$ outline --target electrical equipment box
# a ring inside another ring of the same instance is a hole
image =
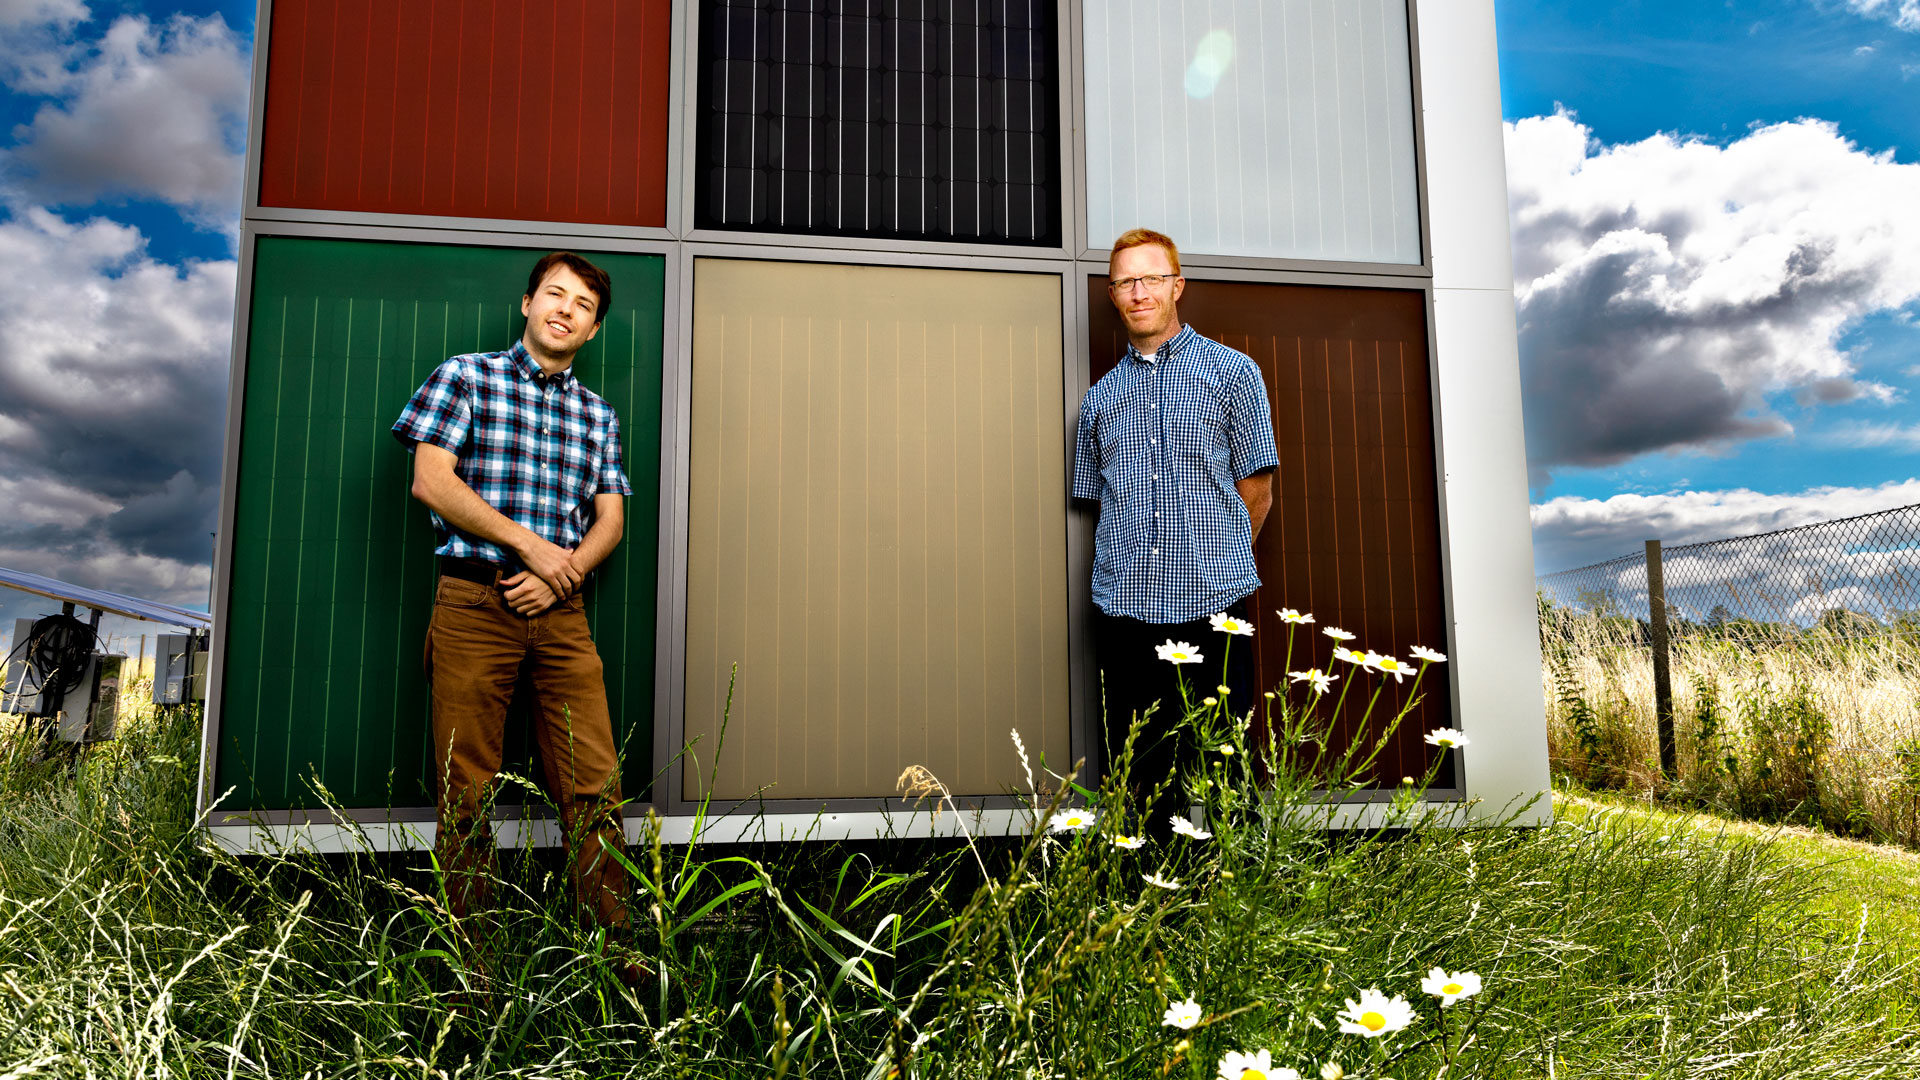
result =
[[[202,634],[159,634],[155,656],[156,664],[153,682],[152,699],[155,704],[178,705],[205,700],[207,647],[206,637]]]
[[[4,693],[0,695],[0,712],[22,715],[41,716],[40,680],[26,654],[26,645],[36,618],[20,618],[15,621],[11,648],[7,655],[4,674]]]
[[[55,736],[59,741],[73,743],[97,742],[112,739],[116,731],[121,680],[128,658],[123,654],[96,653],[91,654],[79,686],[68,693],[56,717]]]

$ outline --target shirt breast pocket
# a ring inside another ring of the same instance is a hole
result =
[[[592,437],[582,437],[574,442],[566,456],[567,477],[569,493],[581,499],[591,496],[597,489],[597,478],[605,462],[604,444]]]
[[[1209,460],[1223,457],[1227,448],[1228,409],[1225,400],[1217,394],[1204,390],[1193,395],[1173,408],[1170,414],[1175,442],[1173,449],[1181,456]]]

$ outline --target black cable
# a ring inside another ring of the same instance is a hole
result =
[[[51,691],[59,699],[79,685],[85,674],[87,662],[98,643],[96,632],[88,625],[72,615],[56,614],[43,617],[34,623],[28,634],[27,658],[30,665],[41,674],[41,694]]]

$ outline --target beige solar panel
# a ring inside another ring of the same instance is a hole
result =
[[[923,764],[959,795],[995,794],[1025,782],[1010,731],[1059,769],[1069,758],[1065,450],[1060,279],[1049,275],[703,259],[696,261],[689,504],[686,731],[698,744],[686,768],[683,798],[700,798],[713,762],[733,664],[739,669],[713,793],[719,798],[819,799],[889,796],[902,769]]]

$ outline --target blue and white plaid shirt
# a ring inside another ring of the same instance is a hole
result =
[[[632,490],[623,469],[618,416],[610,405],[574,379],[571,369],[546,378],[520,341],[506,351],[455,356],[442,363],[410,399],[391,431],[411,452],[417,443],[430,443],[457,455],[456,474],[494,509],[548,541],[569,549],[577,547],[594,520],[593,496],[603,493],[630,495]],[[431,516],[440,539],[436,554],[489,561],[517,570],[520,561],[508,550],[457,531],[436,514]]]
[[[1124,358],[1086,394],[1078,419],[1072,497],[1100,501],[1092,580],[1093,600],[1104,612],[1159,624],[1184,622],[1220,612],[1258,587],[1247,509],[1235,482],[1279,463],[1262,375],[1251,357],[1205,338],[1186,325],[1148,361],[1130,344]]]

